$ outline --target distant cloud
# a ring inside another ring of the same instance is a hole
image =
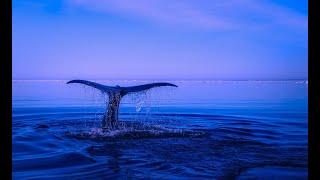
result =
[[[217,30],[247,28],[262,28],[283,27],[295,30],[307,30],[307,15],[299,13],[285,7],[276,4],[270,1],[260,0],[216,0],[218,1],[210,0],[67,0],[73,5],[88,8],[99,11],[118,14],[129,18],[134,17],[142,18],[152,22],[180,26],[190,26],[198,28],[203,28]]]

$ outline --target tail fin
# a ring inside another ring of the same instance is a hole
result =
[[[84,84],[91,87],[98,89],[104,92],[111,93],[116,91],[120,91],[122,95],[123,96],[129,93],[132,93],[146,90],[157,87],[166,86],[178,87],[179,86],[169,83],[162,82],[160,83],[153,83],[136,86],[126,87],[114,86],[116,87],[107,86],[97,83],[89,81],[83,80],[72,80],[68,82],[67,83],[67,84],[74,83]]]
[[[107,86],[93,82],[84,80],[74,80],[67,82],[67,84],[74,83],[78,83],[87,85],[100,90],[109,94],[109,102],[107,106],[107,111],[102,121],[102,127],[105,128],[109,126],[113,126],[117,123],[118,119],[118,115],[120,102],[122,97],[127,94],[146,90],[156,87],[164,86],[168,86],[179,87],[175,85],[168,83],[154,83],[136,86],[127,87],[123,87],[117,86],[113,87]]]
[[[98,89],[104,92],[110,92],[114,90],[115,88],[108,86],[103,85],[98,83],[93,82],[84,80],[72,80],[68,82],[67,83],[67,84],[76,83],[82,84],[93,87],[94,88]]]

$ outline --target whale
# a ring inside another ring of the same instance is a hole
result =
[[[118,118],[120,102],[121,100],[125,95],[139,92],[151,89],[152,88],[160,87],[165,86],[178,87],[177,85],[165,82],[161,82],[145,84],[141,85],[125,87],[122,87],[118,85],[114,86],[108,86],[100,84],[95,82],[84,80],[72,80],[67,82],[67,84],[72,84],[74,83],[83,84],[99,90],[103,93],[107,94],[109,98],[109,101],[107,102],[106,111],[103,116],[101,123],[101,127],[104,129],[111,129],[115,128],[118,122]]]

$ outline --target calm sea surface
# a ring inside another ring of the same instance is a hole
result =
[[[307,179],[308,117],[307,93],[308,85],[306,81],[170,81],[180,87],[162,87],[132,95],[125,96],[121,102],[119,118],[123,128],[106,133],[101,132],[100,125],[101,117],[104,113],[107,97],[97,90],[77,84],[66,84],[66,81],[13,81],[13,130],[13,179],[201,179]],[[152,81],[97,81],[104,84],[126,86],[148,83]]]

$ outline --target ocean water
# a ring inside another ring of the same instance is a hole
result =
[[[55,81],[13,81],[13,117],[12,121],[13,165],[13,179],[20,179],[307,179],[308,121],[308,112],[307,97],[308,85],[306,81],[170,81],[180,87],[162,87],[132,95],[125,96],[121,102],[119,116],[121,127],[117,130],[106,132],[102,132],[100,128],[101,115],[105,112],[107,97],[97,90],[77,84],[68,84],[63,80]],[[97,81],[104,84],[125,86],[149,83],[151,81]]]

